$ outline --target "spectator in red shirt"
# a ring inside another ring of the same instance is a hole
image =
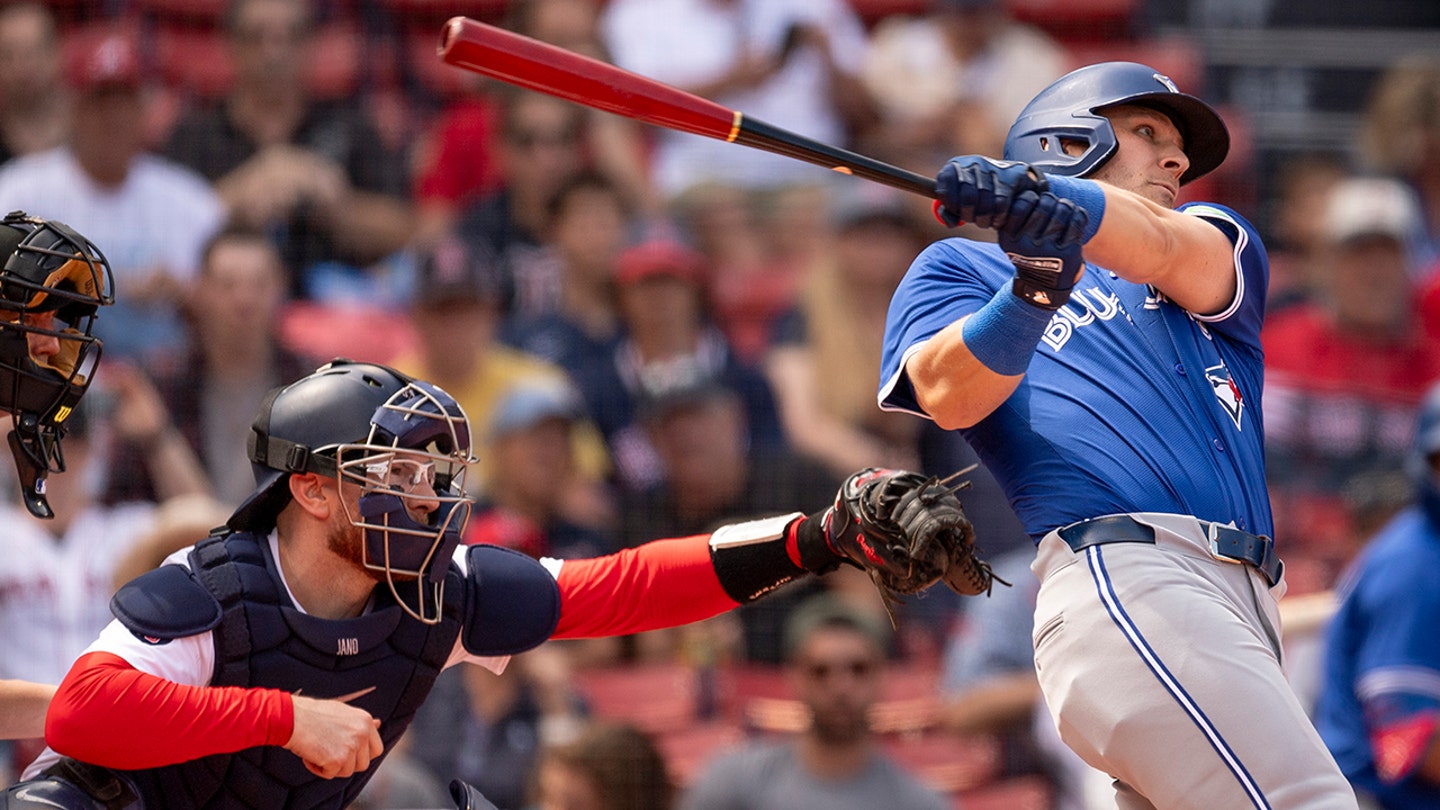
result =
[[[1266,358],[1266,451],[1278,532],[1288,535],[1291,590],[1329,587],[1339,567],[1354,549],[1356,516],[1341,496],[1361,475],[1401,474],[1417,406],[1428,385],[1440,376],[1440,345],[1426,339],[1417,317],[1407,241],[1420,216],[1409,190],[1394,180],[1352,177],[1335,185],[1324,211],[1326,238],[1309,273],[1318,285],[1315,300],[1277,312],[1262,333]]]

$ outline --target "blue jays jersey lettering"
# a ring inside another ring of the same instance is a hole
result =
[[[1055,527],[1099,515],[1135,512],[1183,513],[1267,535],[1273,531],[1265,487],[1260,399],[1263,374],[1260,338],[1269,263],[1252,225],[1231,210],[1211,204],[1193,204],[1179,209],[1217,225],[1233,243],[1238,292],[1226,310],[1209,316],[1194,316],[1144,285],[1128,282],[1100,267],[1088,264],[1069,303],[1052,318],[1017,391],[983,421],[961,432],[1003,486],[1018,516],[1036,540]],[[932,245],[915,260],[891,301],[882,359],[881,408],[924,414],[903,371],[904,360],[942,328],[985,305],[1013,277],[1013,266],[997,245],[949,238]]]

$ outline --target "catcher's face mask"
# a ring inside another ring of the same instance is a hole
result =
[[[397,602],[412,616],[430,625],[440,621],[445,574],[470,514],[471,505],[464,490],[465,473],[476,458],[471,454],[468,422],[460,406],[444,390],[417,380],[396,393],[375,411],[369,437],[364,443],[340,445],[336,450],[337,478],[349,521],[364,531],[363,563],[367,569],[382,574]],[[403,596],[395,583],[413,581],[416,587],[412,600]]]
[[[7,439],[16,463],[26,509],[39,518],[54,517],[45,496],[46,475],[66,469],[60,445],[65,421],[88,387],[101,352],[101,342],[92,333],[97,307],[113,303],[113,278],[110,267],[97,247],[66,225],[29,216],[17,210],[0,219],[0,353],[0,408],[10,413],[13,428]]]

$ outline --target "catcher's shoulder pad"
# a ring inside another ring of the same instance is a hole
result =
[[[462,644],[471,655],[492,656],[516,654],[534,648],[550,638],[558,624],[560,613],[560,593],[557,581],[540,562],[518,551],[490,544],[476,544],[466,550],[467,576]]]
[[[220,603],[195,577],[189,569],[181,565],[167,564],[139,576],[120,588],[112,598],[110,605],[113,615],[136,636],[153,643],[194,635],[211,630],[219,624],[222,616]]]

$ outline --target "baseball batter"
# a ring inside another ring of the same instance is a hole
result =
[[[1121,808],[1355,808],[1356,800],[1283,676],[1276,600],[1283,592],[1282,568],[1270,541],[1271,525],[1262,454],[1260,333],[1268,274],[1266,253],[1251,223],[1222,205],[1192,204],[1173,209],[1180,186],[1216,168],[1229,150],[1227,130],[1216,111],[1147,65],[1105,62],[1073,71],[1038,94],[1015,121],[1005,143],[1006,163],[972,155],[954,158],[937,176],[941,219],[994,228],[1000,245],[955,238],[933,244],[916,259],[891,302],[882,362],[881,406],[931,417],[943,427],[961,429],[1002,486],[1039,548],[1033,570],[1041,581],[1032,639],[1040,684],[1061,736],[1087,763],[1112,775]]]

